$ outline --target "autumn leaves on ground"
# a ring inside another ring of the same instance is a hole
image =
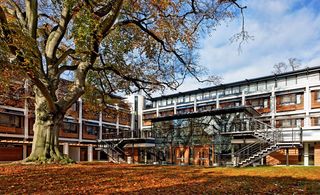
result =
[[[101,194],[114,193],[160,194],[199,194],[207,193],[211,194],[218,193],[248,194],[265,193],[276,194],[280,193],[297,194],[316,194],[320,193],[320,168],[316,167],[269,167],[247,168],[240,169],[232,168],[209,168],[197,167],[163,166],[127,165],[121,165],[106,163],[82,163],[84,164],[64,165],[14,165],[6,164],[0,165],[0,194],[23,193],[54,194],[68,193],[69,194],[80,194],[97,193]]]

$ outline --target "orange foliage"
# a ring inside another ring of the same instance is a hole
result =
[[[154,166],[114,164],[102,163],[84,163],[86,164],[64,165],[30,165],[26,166],[16,165],[0,165],[0,172],[1,183],[0,188],[0,194],[24,194],[28,193],[47,194],[95,194],[124,193],[147,194],[235,194],[318,194],[320,191],[319,179],[320,181],[320,169],[316,167],[270,167],[248,168],[239,169],[233,168],[213,168],[191,167],[167,166]]]

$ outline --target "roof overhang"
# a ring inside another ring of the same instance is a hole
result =
[[[224,108],[212,109],[214,110],[197,112],[182,114],[178,114],[170,116],[166,116],[153,118],[151,120],[152,122],[167,121],[176,119],[195,118],[201,117],[204,116],[211,116],[224,114],[237,113],[244,113],[250,116],[255,117],[260,116],[260,113],[256,111],[253,107],[249,106],[235,106],[237,107]]]

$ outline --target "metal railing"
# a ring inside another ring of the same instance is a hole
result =
[[[102,140],[97,140],[97,148],[99,148],[103,150],[108,156],[112,161],[120,163],[120,162],[124,162],[125,153],[119,146],[118,148],[118,143],[107,142]]]
[[[290,130],[285,130],[278,128],[276,128],[270,125],[258,120],[254,118],[246,118],[246,124],[248,128],[253,133],[252,135],[257,138],[257,141],[242,148],[234,154],[235,160],[235,164],[237,167],[240,163],[244,163],[247,161],[253,162],[260,159],[271,152],[277,149],[286,145],[289,147],[291,143],[293,148],[293,144],[302,143],[302,127],[298,130],[293,128]]]
[[[111,132],[103,133],[102,135],[102,139],[115,139],[132,138],[140,138],[139,133],[140,132],[134,131],[120,131],[119,133],[115,132]]]

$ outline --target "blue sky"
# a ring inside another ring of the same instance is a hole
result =
[[[239,3],[248,7],[245,11],[245,28],[254,39],[245,44],[242,48],[242,52],[239,55],[238,48],[238,43],[231,43],[229,39],[236,33],[240,31],[241,25],[239,18],[231,21],[224,22],[213,31],[211,35],[207,35],[200,40],[201,48],[199,51],[200,56],[199,63],[208,69],[208,73],[218,75],[223,78],[223,83],[231,82],[268,75],[270,75],[274,64],[282,61],[287,62],[288,59],[293,57],[301,60],[302,67],[320,66],[320,0],[238,0]],[[185,91],[202,87],[207,87],[208,85],[198,83],[193,79],[189,78],[177,91]]]

